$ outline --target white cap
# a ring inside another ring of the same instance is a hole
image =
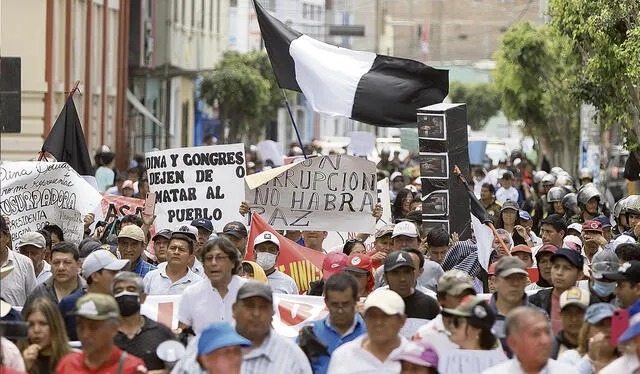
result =
[[[401,221],[395,225],[392,234],[392,238],[399,236],[406,236],[414,238],[418,238],[418,233],[416,225],[412,222],[408,221]]]
[[[276,244],[279,248],[280,244],[279,241],[275,234],[272,233],[268,231],[265,231],[258,235],[254,240],[254,247],[257,245],[267,242],[270,242]]]
[[[581,249],[583,246],[583,244],[580,238],[574,235],[568,235],[563,238],[563,247],[565,247],[572,248],[568,246],[567,247],[567,243],[572,243],[579,246]]]
[[[119,271],[123,269],[129,262],[128,260],[121,260],[108,250],[98,249],[87,256],[82,265],[82,273],[84,278],[88,278],[93,273],[103,269]]]
[[[582,224],[578,223],[573,223],[568,226],[568,229],[572,229],[578,231],[580,233],[582,233]]]
[[[393,180],[397,177],[403,177],[402,173],[395,171],[397,172],[392,173],[390,179],[391,182],[393,182]]]
[[[27,232],[23,234],[20,238],[20,242],[18,248],[29,245],[34,246],[40,249],[45,249],[46,243],[44,236],[38,232],[33,231],[31,232]]]
[[[386,315],[403,315],[405,312],[405,304],[401,296],[395,292],[387,288],[380,288],[371,293],[366,299],[364,305],[364,309],[365,313],[369,308],[375,307],[381,309]]]

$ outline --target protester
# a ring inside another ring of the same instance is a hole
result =
[[[408,343],[399,354],[393,357],[392,359],[401,363],[401,373],[424,374],[438,374],[438,363],[439,361],[437,352],[432,345],[424,340],[416,340]]]
[[[156,258],[157,264],[167,261],[167,250],[171,236],[172,231],[168,229],[164,229],[157,232],[152,238],[154,254]]]
[[[114,373],[119,371],[124,374],[142,374],[148,372],[143,362],[140,358],[122,351],[113,343],[121,320],[117,302],[112,296],[96,293],[88,293],[79,299],[74,313],[78,318],[78,335],[82,344],[82,352],[76,352],[70,353],[63,357],[57,368],[57,374]]]
[[[248,235],[246,227],[241,222],[235,221],[227,223],[224,227],[221,235],[224,236],[231,241],[241,254],[241,258],[245,258]]]
[[[376,230],[374,244],[374,250],[368,253],[370,255],[373,262],[373,267],[377,268],[381,266],[387,254],[393,250],[393,241],[392,236],[394,225],[392,224],[388,224],[383,226]]]
[[[36,284],[38,285],[43,283],[52,276],[51,265],[44,260],[46,247],[46,241],[44,236],[38,232],[27,232],[21,236],[17,249],[20,253],[30,258],[32,262],[36,279]]]
[[[57,304],[65,297],[81,289],[85,286],[85,281],[79,276],[79,253],[76,245],[68,242],[61,242],[52,246],[52,276],[50,279],[36,287],[30,295],[24,305],[26,308],[36,297],[46,297]]]
[[[323,253],[327,252],[323,247],[323,243],[329,233],[326,231],[302,231],[302,237],[304,244],[304,246],[313,250]]]
[[[204,245],[209,239],[212,233],[214,233],[214,228],[212,223],[210,220],[203,218],[199,218],[192,221],[190,225],[197,229],[197,240],[195,244],[195,253],[197,257],[201,250]]]
[[[325,281],[335,274],[342,272],[348,261],[348,256],[341,252],[333,251],[324,256],[322,267],[322,277],[318,280],[310,282],[310,287],[306,294],[316,296],[322,296],[323,294]]]
[[[135,193],[134,187],[134,183],[132,180],[128,179],[122,183],[122,196],[127,197],[134,197]]]
[[[587,308],[578,338],[578,344],[577,349],[567,350],[558,357],[558,361],[575,367],[580,374],[584,374],[597,373],[604,367],[620,356],[616,346],[610,343],[611,323],[615,308],[611,304],[605,303],[596,303]]]
[[[504,325],[507,315],[513,310],[521,306],[524,306],[538,309],[547,317],[547,313],[530,303],[525,292],[525,287],[527,283],[527,276],[526,265],[518,257],[504,257],[495,263],[495,286],[496,290],[492,295],[489,301],[489,305],[496,317],[496,321],[493,327],[493,331],[500,340],[507,356],[511,357],[512,353],[508,344]]]
[[[358,285],[358,289],[357,293],[358,297],[366,297],[373,291],[375,283],[371,258],[366,254],[358,253],[350,255],[346,261],[346,265],[343,269],[344,272],[353,276],[356,280]]]
[[[270,285],[274,293],[289,294],[298,294],[298,288],[295,282],[291,277],[276,269],[276,264],[280,251],[280,243],[277,236],[270,232],[266,231],[258,235],[254,240],[253,247],[254,251],[255,261],[264,270]]]
[[[609,273],[616,272],[619,266],[618,258],[614,252],[608,248],[603,248],[596,253],[593,257],[590,272],[590,278],[586,281],[578,282],[581,283],[586,282],[590,295],[591,303],[600,302],[615,303],[615,297],[614,293],[617,283],[614,281],[604,278],[604,274]]]
[[[169,244],[166,251],[167,261],[158,265],[157,269],[151,271],[146,274],[143,279],[144,285],[144,292],[149,295],[180,295],[189,286],[202,280],[202,278],[191,270],[188,265],[191,258],[194,254],[195,240],[191,234],[179,231],[171,233]]]
[[[513,186],[514,182],[514,175],[511,171],[507,170],[502,175],[500,181],[501,186],[496,192],[496,200],[504,206],[507,201],[512,201],[517,203],[519,198],[519,194],[516,188]]]
[[[507,317],[505,325],[508,345],[514,353],[514,358],[496,365],[482,372],[484,374],[527,373],[570,374],[577,373],[573,367],[560,363],[550,358],[552,347],[549,322],[546,316],[537,309],[522,306],[511,311]]]
[[[28,334],[28,338],[18,343],[18,346],[22,352],[26,371],[31,374],[42,373],[54,373],[58,364],[62,357],[71,352],[68,339],[65,333],[64,324],[62,317],[56,305],[50,299],[43,297],[35,299],[28,307],[24,308],[22,312],[25,320],[29,325]]]
[[[394,227],[392,235],[393,243],[393,250],[396,251],[406,248],[413,248],[418,249],[420,244],[420,240],[418,231],[416,226],[413,222],[404,221],[397,223]]]
[[[576,287],[573,287],[563,292],[560,296],[560,315],[562,323],[562,329],[555,337],[552,352],[550,358],[557,359],[559,355],[568,350],[577,348],[579,339],[579,335],[585,314],[586,310],[589,305],[589,292]]]
[[[446,317],[446,328],[450,333],[450,341],[458,345],[460,349],[475,350],[490,350],[495,349],[498,345],[498,341],[491,331],[495,321],[495,315],[493,311],[482,298],[474,295],[470,295],[464,297],[458,305],[454,308],[444,308],[442,311],[443,318]]]
[[[394,222],[398,223],[400,220],[405,219],[407,214],[411,211],[410,206],[414,199],[415,195],[412,191],[407,188],[402,188],[397,194],[392,204],[391,211]]]
[[[429,260],[433,261],[439,264],[441,264],[446,256],[447,253],[451,246],[449,234],[447,231],[441,228],[437,228],[432,230],[427,234],[426,241],[426,248]]]
[[[57,225],[53,224],[49,224],[42,227],[42,230],[49,232],[51,239],[52,246],[53,245],[64,241],[64,235],[62,229]]]
[[[237,299],[233,306],[233,314],[235,321],[236,331],[242,336],[251,341],[251,347],[246,348],[243,359],[242,372],[249,374],[276,373],[285,373],[299,374],[312,372],[309,362],[300,348],[290,340],[279,335],[272,330],[271,326],[274,313],[273,300],[273,292],[269,286],[255,281],[248,281],[240,287],[237,293]]]
[[[2,268],[12,267],[13,270],[3,279],[0,289],[0,297],[11,305],[18,306],[23,306],[29,295],[36,288],[36,279],[32,261],[27,257],[12,250],[9,246],[11,236],[8,225],[3,216],[0,216],[0,263]]]
[[[609,280],[616,281],[617,285],[614,292],[621,308],[628,308],[639,300],[640,300],[640,261],[629,261],[624,263],[618,268],[617,272],[609,273],[605,273],[603,277]]]
[[[553,245],[558,248],[561,248],[563,244],[563,239],[567,230],[567,225],[564,219],[560,216],[556,214],[552,214],[544,218],[541,222],[540,233],[543,244],[549,244]]]
[[[129,260],[129,270],[136,273],[142,277],[151,271],[157,268],[142,258],[142,253],[146,245],[146,238],[143,230],[136,225],[127,225],[122,227],[118,235],[118,249],[123,259]]]
[[[560,317],[560,305],[559,301],[561,293],[576,285],[582,275],[584,259],[580,253],[566,248],[560,248],[550,258],[552,267],[551,272],[551,281],[554,287],[541,290],[529,297],[529,301],[533,304],[545,310],[550,317],[554,335],[562,329],[562,321]]]
[[[529,246],[520,244],[515,246],[511,250],[511,255],[518,258],[523,261],[526,267],[529,268],[533,267],[533,261],[531,248]]]
[[[112,282],[117,273],[123,269],[129,264],[128,260],[122,260],[118,259],[108,250],[99,249],[91,253],[84,261],[82,267],[82,275],[86,281],[87,287],[79,289],[60,300],[59,307],[65,323],[67,334],[70,340],[77,341],[76,318],[72,312],[79,298],[87,293],[98,293],[110,295]]]
[[[114,344],[124,351],[142,359],[149,370],[159,370],[164,369],[164,362],[156,355],[156,350],[159,344],[168,340],[174,340],[175,336],[169,328],[150,319],[140,314],[140,308],[146,297],[143,290],[142,278],[134,272],[119,272],[112,281],[112,292],[117,303],[122,319],[118,327],[118,332],[114,339]]]
[[[490,218],[495,222],[496,222],[500,214],[501,209],[502,205],[496,201],[495,195],[496,191],[494,185],[488,183],[484,183],[481,188],[480,201],[482,205],[488,213]]]
[[[367,333],[360,336],[351,342],[344,344],[334,351],[329,364],[328,373],[333,374],[360,372],[398,373],[401,369],[400,363],[391,359],[402,351],[408,342],[399,332],[406,320],[404,300],[395,292],[388,289],[381,289],[375,291],[368,296],[364,304],[364,317]]]
[[[316,339],[326,346],[326,354],[308,355],[314,374],[323,374],[327,372],[330,359],[334,351],[342,345],[353,340],[366,333],[366,329],[363,318],[356,311],[356,305],[359,299],[357,282],[352,276],[343,273],[333,275],[326,281],[324,289],[324,300],[329,313],[325,318],[312,322],[311,329]],[[312,350],[311,342],[302,343],[303,339],[299,339],[299,344],[306,353],[308,348]]]
[[[586,259],[587,264],[591,264],[593,257],[600,248],[601,248],[608,243],[604,238],[602,228],[602,224],[595,220],[584,221],[581,237],[583,244],[583,252]]]
[[[239,275],[247,279],[253,279],[260,282],[264,283],[268,283],[268,280],[264,271],[258,264],[252,261],[245,260],[241,262],[242,270],[242,274],[239,273]]]
[[[557,247],[550,244],[543,244],[538,250],[535,256],[537,265],[538,273],[538,280],[534,283],[529,284],[524,290],[531,291],[551,287],[551,256],[557,251]]]
[[[507,231],[509,235],[513,235],[515,231],[515,226],[520,226],[520,222],[518,213],[520,209],[516,201],[508,200],[503,203],[497,220],[496,227]]]
[[[228,322],[216,322],[206,327],[198,341],[197,361],[207,374],[227,373],[230,374],[240,374],[243,361],[242,348],[251,347],[251,342],[238,334]]]
[[[346,240],[344,244],[341,252],[348,256],[352,254],[353,253],[364,253],[366,252],[366,248],[362,240],[358,238],[351,238]]]
[[[231,309],[239,289],[246,280],[237,275],[240,264],[239,252],[227,238],[217,238],[207,242],[202,249],[201,256],[207,278],[188,287],[184,291],[180,300],[178,317],[180,329],[184,331],[190,326],[196,334],[201,333],[209,324],[219,321],[234,321]]]

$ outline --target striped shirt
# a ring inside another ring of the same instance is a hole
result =
[[[478,250],[476,244],[471,240],[456,242],[447,253],[441,265],[445,272],[449,270],[456,269],[464,271],[472,277],[477,277],[481,272],[483,270],[478,260]],[[492,251],[489,263],[491,263],[498,259],[495,251]]]
[[[265,339],[260,347],[254,349],[248,352],[244,355],[241,373],[248,374],[281,373],[293,374],[302,373],[312,374],[312,369],[306,356],[300,348],[292,341],[279,335],[272,330]]]

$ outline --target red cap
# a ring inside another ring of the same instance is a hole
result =
[[[523,252],[531,254],[532,252],[531,248],[528,246],[520,244],[521,245],[514,246],[511,250],[511,252],[512,254],[518,252]]]
[[[586,231],[590,231],[594,232],[603,233],[602,224],[602,223],[596,220],[588,220],[583,223],[582,228],[583,232]]]
[[[348,270],[363,273],[368,273],[373,269],[371,257],[369,255],[362,253],[352,253],[349,257],[346,265],[344,270]]]
[[[347,264],[348,256],[341,252],[331,252],[325,256],[322,266],[323,275],[323,279],[327,279],[331,276],[342,271]]]
[[[489,276],[490,275],[495,275],[495,271],[497,262],[498,261],[491,263],[487,272]]]
[[[544,244],[538,251],[535,257],[537,258],[543,254],[547,253],[554,254],[557,250],[558,249],[556,246],[549,244]]]

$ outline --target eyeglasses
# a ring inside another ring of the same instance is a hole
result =
[[[228,256],[216,255],[218,256],[209,256],[205,257],[205,261],[209,262],[214,261],[217,263],[217,262],[221,262],[223,260],[231,258]]]

